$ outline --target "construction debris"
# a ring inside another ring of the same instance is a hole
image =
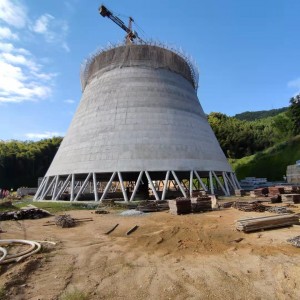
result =
[[[212,209],[212,204],[211,197],[205,196],[199,196],[196,198],[191,198],[191,209],[193,213],[200,212],[211,211]]]
[[[74,227],[76,224],[76,220],[69,215],[67,214],[63,215],[60,215],[55,217],[55,225],[59,226],[63,228],[67,228]]]
[[[95,214],[109,214],[109,212],[103,209],[98,208],[98,209],[95,210]]]
[[[262,212],[266,211],[266,206],[258,202],[247,202],[237,201],[231,206],[241,211],[250,212],[254,211],[257,212]]]
[[[130,210],[126,210],[120,213],[121,216],[134,216],[143,215],[145,214],[141,211],[138,211],[134,209],[128,209]]]
[[[56,216],[54,220],[46,222],[47,223],[42,226],[49,226],[56,225],[61,227],[64,228],[74,227],[76,224],[76,223],[81,222],[93,221],[93,219],[91,218],[73,218],[69,215],[65,214],[66,215],[62,215]]]
[[[169,209],[168,202],[163,200],[159,200],[161,201],[143,201],[137,206],[136,210],[144,212],[155,212],[167,210]]]
[[[265,209],[269,212],[279,214],[283,214],[292,213],[294,212],[290,210],[286,207],[281,207],[275,206],[271,207],[272,206],[268,207]]]
[[[300,248],[300,236],[297,236],[293,238],[287,240],[287,242],[291,243],[292,245],[298,248]]]
[[[191,213],[191,199],[187,198],[179,197],[171,201],[170,199],[168,202],[171,215],[172,214],[178,215],[183,214],[187,214]]]
[[[11,220],[15,220],[34,219],[38,219],[50,216],[52,214],[45,210],[37,208],[31,208],[29,209],[24,209],[16,211],[8,212],[4,212],[0,213],[0,221]]]
[[[236,222],[236,228],[237,230],[247,232],[245,233],[261,230],[277,228],[291,226],[299,223],[299,216],[294,215],[290,214],[285,214],[287,215],[281,215],[262,217],[255,218],[241,219]]]

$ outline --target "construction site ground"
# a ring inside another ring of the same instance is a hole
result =
[[[38,241],[53,241],[57,245],[47,245],[41,252],[18,263],[1,266],[0,286],[5,292],[6,299],[21,300],[27,299],[36,300],[60,299],[69,292],[80,291],[90,299],[228,299],[300,299],[300,249],[287,243],[287,239],[300,235],[300,226],[257,232],[246,234],[235,229],[235,219],[271,215],[271,213],[245,212],[232,208],[228,208],[204,213],[175,216],[166,211],[136,216],[121,216],[119,210],[110,210],[110,214],[95,214],[93,210],[75,210],[68,212],[74,218],[90,218],[94,221],[81,222],[74,228],[63,228],[55,226],[43,226],[51,217],[45,219],[1,222],[1,239],[26,239]],[[125,233],[136,224],[140,227],[129,235]],[[116,224],[120,225],[109,235],[104,234]],[[300,213],[300,204],[293,209],[296,213]]]

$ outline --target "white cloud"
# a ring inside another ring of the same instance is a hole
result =
[[[49,29],[49,25],[50,21],[54,19],[55,18],[51,15],[49,14],[45,14],[41,16],[38,18],[33,27],[33,31],[37,33],[44,34],[42,33],[47,33]]]
[[[9,53],[2,53],[0,56],[1,57],[7,62],[16,65],[21,65],[26,66],[31,70],[29,71],[37,72],[40,68],[41,66],[36,64],[33,60],[29,59],[23,55],[18,54],[16,55]]]
[[[16,103],[26,101],[35,101],[49,97],[52,91],[51,89],[52,79],[57,75],[53,73],[48,73],[41,71],[43,67],[42,65],[38,64],[28,50],[15,48],[9,44],[0,44],[0,47],[9,49],[13,53],[6,52],[0,53],[0,102],[12,102]],[[24,53],[26,56],[18,54],[12,54],[15,53]]]
[[[0,27],[0,39],[8,39],[17,40],[19,39],[17,34],[12,32],[10,29],[11,28],[5,27]]]
[[[13,44],[11,43],[4,43],[0,42],[0,51],[8,53],[16,53],[29,56],[32,54],[27,50],[23,48],[15,48]]]
[[[1,20],[8,24],[17,28],[24,28],[28,20],[27,19],[27,11],[26,7],[16,0],[15,1],[7,0],[1,0],[0,3],[0,20]]]
[[[36,101],[47,98],[52,94],[53,82],[53,78],[57,76],[57,73],[47,72],[44,66],[48,65],[45,58],[37,60],[28,49],[21,47],[16,47],[15,41],[22,45],[23,42],[27,42],[31,39],[36,39],[38,35],[44,38],[46,42],[55,46],[60,45],[61,48],[68,52],[70,51],[66,41],[66,37],[68,33],[68,23],[64,20],[58,20],[53,16],[47,13],[42,15],[33,23],[28,16],[27,9],[21,0],[0,0],[0,103],[16,103],[26,101]]]
[[[296,90],[293,95],[294,96],[298,95],[299,93],[300,95],[300,77],[298,78],[297,78],[288,82],[287,86],[290,88],[292,88]]]
[[[64,100],[64,103],[70,104],[74,104],[75,102],[75,101],[71,99],[68,99]]]
[[[66,52],[70,52],[70,49],[67,43],[65,42],[62,43],[62,47]]]
[[[13,51],[14,47],[13,44],[9,43],[1,43],[0,41],[0,51],[6,52],[10,52]]]
[[[34,24],[31,28],[32,31],[38,34],[39,34],[43,35],[47,43],[54,44],[59,44],[66,52],[70,52],[70,49],[65,40],[69,30],[69,27],[67,22],[63,20],[58,20],[53,16],[49,14],[44,14],[38,18]]]
[[[39,133],[29,133],[25,134],[25,136],[26,138],[35,140],[42,139],[51,138],[57,136],[62,136],[65,134],[57,132],[53,132],[45,131],[47,132]]]

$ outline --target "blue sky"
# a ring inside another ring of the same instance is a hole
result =
[[[36,140],[57,135],[63,136],[67,130],[81,98],[80,79],[80,66],[86,57],[97,49],[123,40],[124,33],[115,23],[98,15],[98,7],[103,3],[127,23],[128,16],[132,16],[136,23],[135,29],[143,39],[153,39],[181,48],[196,61],[200,71],[198,95],[205,113],[216,111],[231,115],[245,111],[267,110],[287,106],[289,99],[300,91],[300,56],[299,22],[300,0],[210,0],[170,1],[107,0],[103,2],[92,0],[68,0],[64,1],[44,0],[0,0],[0,139]]]

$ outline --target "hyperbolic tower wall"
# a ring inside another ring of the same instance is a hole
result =
[[[147,44],[137,45],[132,44],[118,46],[101,52],[91,57],[82,69],[81,80],[83,93],[81,101],[65,137],[35,196],[35,200],[44,199],[58,200],[66,190],[70,193],[70,201],[78,200],[89,188],[95,201],[103,200],[115,188],[119,187],[125,201],[133,200],[140,191],[148,192],[148,186],[155,199],[165,199],[171,186],[181,192],[184,196],[191,195],[195,189],[201,189],[215,193],[217,189],[227,196],[240,186],[228,163],[209,124],[197,97],[198,72],[188,60],[178,53],[160,46]]]

